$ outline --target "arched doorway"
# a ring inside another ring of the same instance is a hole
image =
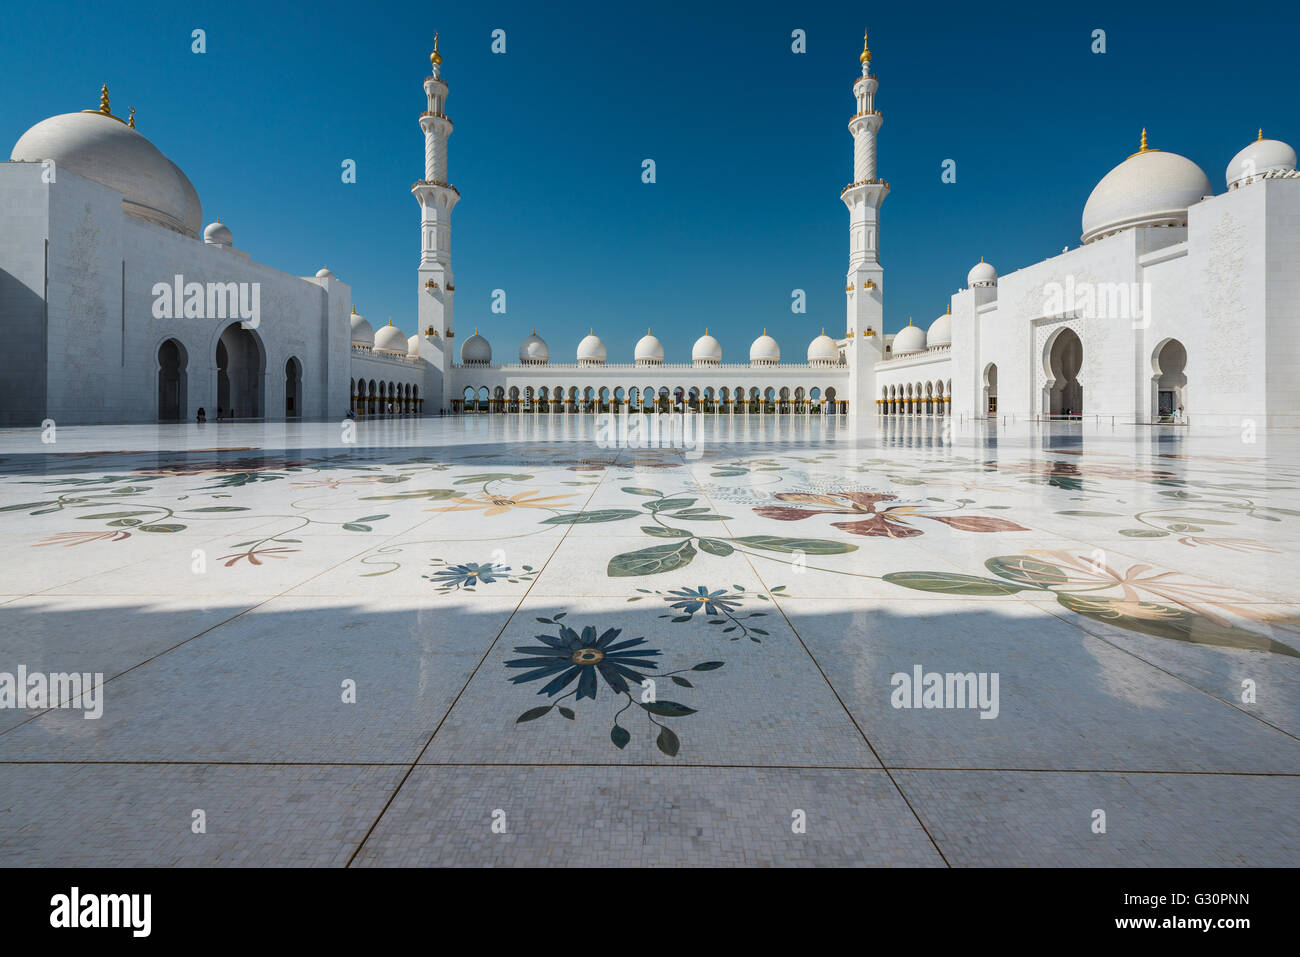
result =
[[[176,339],[168,339],[159,348],[157,357],[158,363],[158,420],[163,421],[179,421],[186,418],[185,402],[187,358],[184,349]]]
[[[1152,396],[1154,417],[1153,422],[1182,422],[1186,414],[1187,397],[1186,393],[1187,381],[1186,371],[1187,354],[1184,345],[1177,339],[1167,339],[1157,346],[1153,354]]]
[[[984,415],[989,416],[997,415],[998,405],[998,371],[995,363],[989,363],[985,368],[983,380],[983,399]]]
[[[301,390],[302,368],[296,357],[290,357],[286,364],[285,371],[285,418],[301,417]]]
[[[1044,399],[1044,408],[1050,416],[1080,417],[1083,407],[1082,386],[1078,379],[1082,364],[1083,353],[1081,340],[1072,329],[1066,328],[1059,331],[1050,339],[1045,351],[1045,364],[1047,376]]]
[[[263,404],[264,354],[261,342],[256,333],[237,322],[230,325],[222,332],[216,347],[216,359],[218,386],[217,404],[225,417],[258,418],[263,416]]]

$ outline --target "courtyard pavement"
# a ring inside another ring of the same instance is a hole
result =
[[[38,429],[0,431],[0,637],[0,747],[0,865],[580,865],[1229,866],[1294,865],[1300,854],[1300,434],[1199,434],[1184,428],[898,419],[861,426],[813,415],[742,420],[709,416],[689,448],[601,448],[591,417],[484,416],[359,422],[351,444],[336,423],[63,427],[48,445]],[[103,674],[97,694],[16,701],[30,675]]]

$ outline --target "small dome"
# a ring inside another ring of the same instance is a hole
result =
[[[1140,150],[1113,169],[1098,183],[1087,200],[1082,218],[1082,242],[1087,243],[1122,230],[1142,226],[1186,226],[1188,207],[1213,194],[1210,182],[1198,165],[1183,156],[1146,147],[1146,138],[1144,130]]]
[[[931,325],[927,331],[926,336],[927,347],[951,345],[951,315],[947,313],[938,317]]]
[[[647,330],[647,334],[640,339],[635,346],[634,358],[637,365],[658,365],[662,363],[664,356],[664,351],[661,341]]]
[[[417,334],[409,337],[407,341],[407,354],[413,356],[418,356],[419,352],[419,342],[420,336]]]
[[[519,361],[523,364],[544,364],[548,362],[549,356],[549,350],[544,340],[534,332],[524,340],[519,349]]]
[[[1228,165],[1225,175],[1228,187],[1232,188],[1271,174],[1290,172],[1296,170],[1297,158],[1295,150],[1283,141],[1264,139],[1260,129],[1259,138],[1237,154]]]
[[[323,267],[315,274],[317,278],[337,278],[333,272],[327,267]]]
[[[203,243],[224,246],[233,246],[233,235],[229,228],[218,220],[203,228]]]
[[[692,348],[692,361],[697,364],[704,365],[720,365],[722,357],[722,349],[719,341],[709,333],[706,327],[705,334],[696,340]]]
[[[489,365],[492,360],[492,352],[488,340],[481,336],[476,329],[475,333],[469,337],[463,342],[461,350],[461,360],[463,365]]]
[[[592,330],[580,343],[577,350],[577,360],[579,364],[592,365],[604,365],[606,360],[606,348],[600,338],[594,335]]]
[[[971,269],[968,274],[968,287],[985,286],[995,285],[998,278],[997,270],[992,265],[985,262],[982,256],[980,262]]]
[[[374,336],[374,349],[378,351],[407,354],[407,339],[397,327],[393,326],[390,318],[388,324],[380,328]]]
[[[751,346],[749,355],[751,364],[762,364],[767,365],[779,363],[780,359],[780,351],[776,340],[769,336],[764,328],[763,334],[755,340]]]
[[[375,335],[372,326],[361,316],[357,314],[354,305],[351,320],[351,343],[360,344],[370,347],[374,346]]]
[[[145,137],[108,110],[106,89],[101,96],[101,110],[55,115],[34,125],[19,138],[10,155],[13,161],[39,162],[53,159],[56,170],[65,169],[113,189],[122,195],[124,212],[154,224],[197,239],[202,225],[202,211],[197,192],[185,174]]]
[[[892,342],[892,355],[898,355],[923,351],[927,348],[926,333],[919,327],[915,326],[909,317],[909,324],[895,336]]]
[[[837,364],[839,356],[838,347],[834,339],[825,334],[824,328],[820,335],[811,342],[807,351],[807,358],[810,365]]]

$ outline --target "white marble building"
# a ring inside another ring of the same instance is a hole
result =
[[[112,114],[106,88],[99,109],[50,117],[23,133],[0,172],[0,329],[8,346],[0,360],[0,425],[34,425],[48,418],[59,424],[135,422],[196,418],[200,407],[214,420],[219,409],[240,418],[342,416],[347,410],[350,290],[325,269],[316,277],[294,277],[254,261],[234,245],[231,231],[217,220],[203,229],[201,199],[189,179],[128,121]],[[258,315],[256,328],[243,328],[239,295]],[[169,292],[180,283],[180,301]]]
[[[1177,154],[1141,146],[1099,182],[1082,213],[1082,245],[1002,277],[981,258],[944,314],[923,328],[911,321],[895,335],[882,335],[884,272],[880,259],[881,207],[891,187],[877,175],[878,88],[865,38],[849,130],[854,142],[853,180],[840,194],[850,218],[844,336],[819,335],[791,362],[764,329],[741,361],[724,362],[723,345],[705,329],[688,362],[666,363],[662,343],[648,330],[627,363],[611,362],[595,330],[578,344],[572,362],[552,362],[547,342],[535,332],[519,345],[517,361],[501,361],[477,330],[456,348],[450,218],[460,193],[448,180],[448,89],[435,39],[420,125],[424,138],[424,175],[410,189],[421,210],[421,257],[416,277],[418,333],[408,337],[394,324],[373,326],[352,306],[351,289],[327,269],[299,278],[251,261],[219,220],[203,228],[199,196],[183,172],[109,107],[51,117],[24,133],[0,173],[0,329],[10,346],[0,361],[0,425],[193,419],[199,409],[245,418],[323,417],[481,412],[555,414],[612,409],[672,409],[731,414],[1114,416],[1117,422],[1190,421],[1223,425],[1300,425],[1300,182],[1294,149],[1261,135],[1228,163],[1225,191],[1217,195],[1200,167]],[[234,311],[251,285],[258,289],[256,322]],[[159,297],[174,287],[174,310],[160,312]]]
[[[1231,427],[1300,425],[1300,184],[1294,149],[1261,133],[1226,165],[1225,191],[1216,195],[1207,176],[1188,158],[1150,148],[1144,131],[1137,151],[1104,177],[1090,195],[1082,215],[1082,246],[1004,276],[982,261],[968,275],[967,288],[951,297],[951,314],[938,318],[925,334],[905,330],[894,341],[891,358],[876,365],[880,407],[889,414],[923,412],[940,399],[960,415],[1113,417],[1118,422],[1186,421]]]

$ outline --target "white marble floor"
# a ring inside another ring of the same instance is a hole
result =
[[[856,427],[820,417],[708,418],[691,449],[601,448],[592,416],[540,420],[528,415],[361,422],[351,443],[336,423],[131,426],[60,429],[52,445],[36,430],[0,431],[0,865],[1100,865],[1292,865],[1300,854],[1300,544],[1300,434],[1206,434],[1095,423],[997,426],[904,418]],[[40,699],[44,677],[101,673],[96,698],[59,686]]]

